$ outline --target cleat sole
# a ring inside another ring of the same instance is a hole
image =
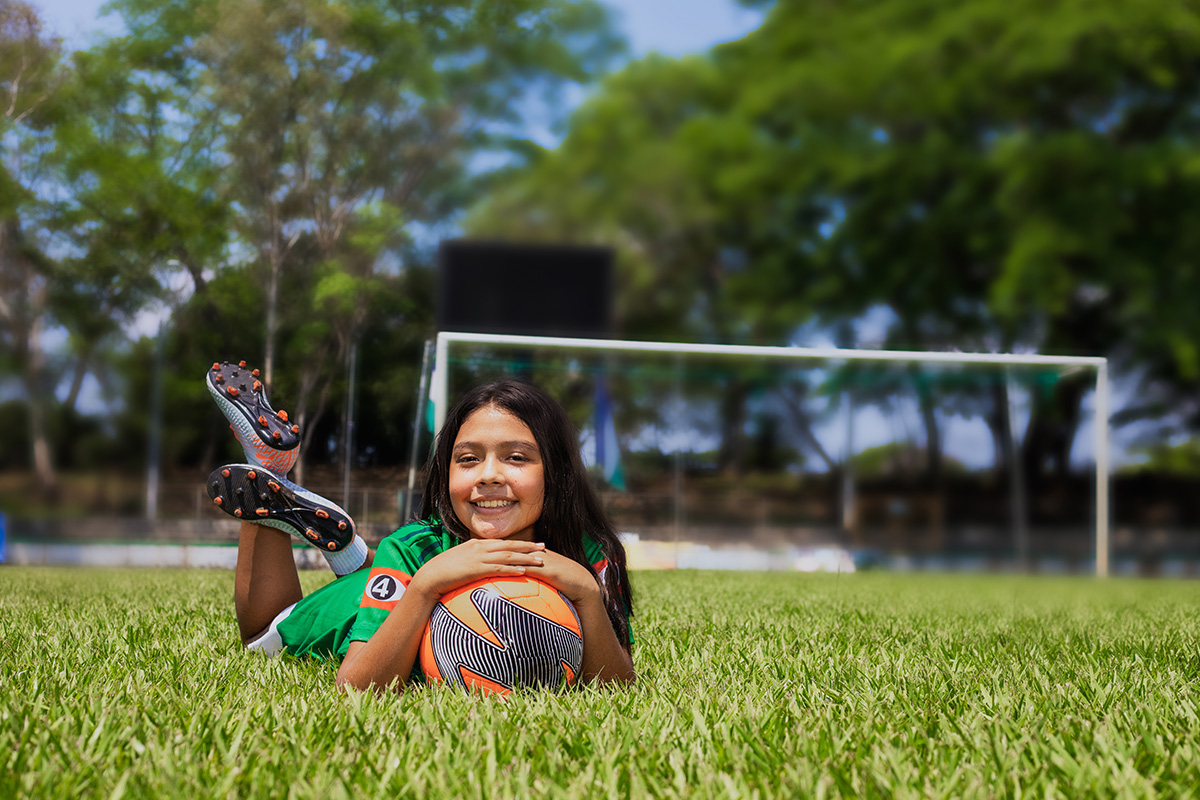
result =
[[[299,426],[292,424],[285,413],[277,413],[270,405],[266,396],[266,388],[261,381],[248,375],[243,362],[237,367],[226,362],[217,364],[207,373],[206,386],[227,419],[249,462],[256,463],[276,473],[285,474],[290,471],[298,456],[301,442]]]
[[[215,505],[235,517],[282,530],[310,542],[326,551],[337,552],[352,544],[355,534],[355,526],[349,515],[337,505],[261,468],[246,464],[234,464],[217,468],[208,479],[207,490]]]

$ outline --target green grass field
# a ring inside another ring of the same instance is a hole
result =
[[[346,695],[333,688],[335,665],[246,655],[234,641],[231,572],[0,568],[0,797],[299,797],[852,796],[1194,796],[1200,786],[1199,583],[993,577],[664,572],[635,574],[638,684],[631,689],[524,694],[505,701],[431,687],[400,696]],[[306,573],[308,589],[328,578]]]

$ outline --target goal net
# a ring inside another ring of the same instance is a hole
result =
[[[1109,393],[1106,361],[1101,358],[704,345],[440,332],[428,390],[434,428],[439,430],[450,403],[473,385],[503,376],[526,377],[559,399],[581,431],[581,445],[609,514],[646,566],[851,570],[863,567],[1108,572]]]

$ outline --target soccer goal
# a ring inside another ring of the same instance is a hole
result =
[[[1106,358],[1038,355],[716,345],[445,332],[437,335],[428,393],[434,430],[440,430],[451,401],[473,384],[504,375],[528,377],[559,398],[583,432],[582,448],[594,468],[610,513],[621,527],[656,538],[721,536],[777,544],[782,541],[833,540],[868,559],[921,559],[926,566],[1024,568],[1034,559],[1104,576],[1109,572],[1110,393]]]

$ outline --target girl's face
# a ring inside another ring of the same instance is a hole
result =
[[[505,539],[533,541],[534,525],[542,513],[544,484],[542,457],[529,427],[510,413],[495,406],[484,406],[468,416],[459,431],[453,448],[449,473],[449,491],[454,513],[475,539]]]

